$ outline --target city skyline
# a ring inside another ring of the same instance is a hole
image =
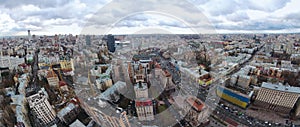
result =
[[[0,20],[0,28],[1,36],[12,36],[27,35],[27,30],[31,30],[33,34],[38,35],[71,34],[77,35],[80,34],[127,34],[154,33],[160,33],[181,34],[196,34],[209,29],[209,33],[223,34],[230,33],[296,33],[300,32],[300,26],[298,23],[300,19],[299,14],[300,10],[297,6],[300,1],[292,0],[265,1],[261,2],[253,1],[220,1],[216,0],[210,1],[205,0],[173,1],[154,1],[146,0],[135,2],[134,6],[131,1],[111,1],[107,0],[93,1],[87,1],[74,0],[65,2],[57,1],[56,2],[50,1],[20,1],[16,2],[6,1],[1,1]],[[156,29],[152,32],[149,32],[148,29]],[[137,5],[142,8],[136,8]]]

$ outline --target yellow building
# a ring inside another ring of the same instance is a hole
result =
[[[211,84],[213,80],[213,79],[210,74],[206,73],[208,74],[203,75],[199,78],[199,82],[198,80],[200,86],[204,87],[208,87],[210,84],[211,86]]]
[[[60,65],[62,70],[74,70],[74,66],[73,59],[69,60],[71,61],[65,61],[67,60],[60,61]]]

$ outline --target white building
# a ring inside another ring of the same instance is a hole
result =
[[[110,78],[106,76],[107,77],[104,77],[96,79],[96,85],[98,89],[102,90],[106,90],[106,89],[111,87],[112,86],[112,82],[111,78]]]
[[[145,83],[140,83],[142,82],[138,83],[134,86],[134,90],[135,92],[136,98],[148,98],[148,91],[147,84]]]
[[[37,93],[32,95],[26,98],[28,103],[29,103],[29,107],[31,111],[32,111],[34,116],[43,124],[41,125],[50,125],[55,121],[56,113],[52,107],[47,99],[48,99],[48,97],[46,93],[45,95],[45,91],[41,90]]]
[[[267,109],[282,113],[286,113],[286,114],[290,113],[292,109],[296,106],[298,107],[297,102],[300,96],[300,88],[298,87],[286,86],[274,84],[263,82],[261,87],[256,96],[254,103],[254,105]],[[298,110],[299,111],[295,113],[298,115],[300,114],[300,111]]]
[[[25,62],[24,58],[13,57],[7,56],[0,56],[0,67],[9,67],[9,69],[13,69],[18,67],[18,65],[23,63]]]

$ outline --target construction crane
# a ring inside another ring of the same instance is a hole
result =
[[[90,80],[90,71],[88,71],[88,83],[90,86],[91,92],[93,97],[97,96],[96,95],[95,90],[94,92],[93,86]]]

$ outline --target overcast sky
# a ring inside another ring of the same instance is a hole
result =
[[[191,0],[187,1],[179,0],[170,0],[166,1],[158,0],[140,0],[136,1],[130,0],[42,0],[0,0],[0,36],[22,35],[26,35],[27,30],[31,30],[32,34],[41,35],[66,34],[105,34],[109,33],[116,34],[126,34],[139,33],[140,31],[155,30],[147,33],[160,33],[163,31],[169,33],[233,33],[264,33],[266,32],[277,33],[300,32],[300,0]]]

